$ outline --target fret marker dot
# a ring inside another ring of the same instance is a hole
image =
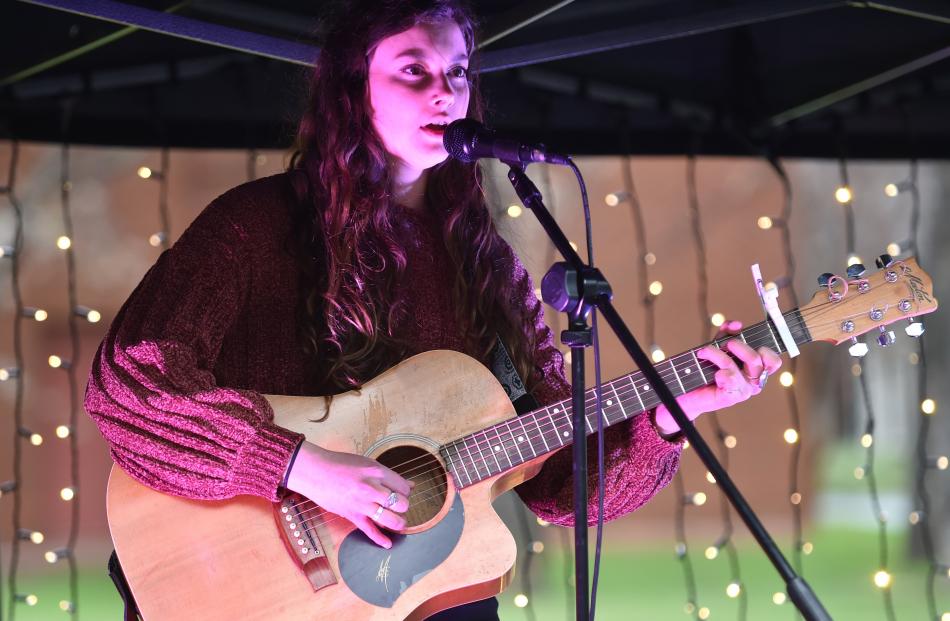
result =
[[[495,447],[494,445],[494,448],[495,452],[499,452],[500,451],[500,447],[496,445]]]
[[[559,413],[560,409],[556,407],[554,408],[553,409],[553,413]]]
[[[607,403],[608,407],[609,406],[613,405],[613,401],[610,399],[608,399],[606,403]]]
[[[518,436],[518,438],[517,438],[519,442],[523,442],[524,441],[524,437],[522,436]]]
[[[691,372],[691,368],[690,367],[686,367],[685,369],[685,373],[688,374],[692,373]]]
[[[644,392],[645,392],[650,390],[650,386],[648,385],[644,385],[641,390]]]
[[[564,431],[563,434],[564,437],[568,437],[569,436],[569,432],[568,431]]]

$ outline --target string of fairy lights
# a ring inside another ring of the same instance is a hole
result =
[[[721,313],[711,314],[709,308],[709,293],[706,244],[703,232],[696,178],[696,157],[694,148],[687,158],[687,184],[689,209],[694,240],[697,250],[698,297],[697,306],[701,327],[700,340],[705,341],[711,337],[707,322],[711,323],[714,329],[722,326],[725,319]],[[723,526],[721,533],[714,543],[705,549],[704,554],[708,560],[716,560],[721,550],[725,550],[729,560],[730,580],[725,589],[727,596],[738,600],[737,617],[742,621],[746,619],[748,607],[748,596],[742,578],[738,553],[732,540],[733,528],[730,505],[725,495],[720,494],[720,514]],[[736,438],[725,430],[719,416],[709,416],[708,419],[713,428],[714,436],[718,441],[719,459],[724,469],[728,472],[730,450],[736,446]],[[707,471],[706,476],[708,483],[715,484],[715,478]]]
[[[896,617],[894,609],[891,589],[892,577],[889,571],[889,555],[887,531],[887,523],[888,517],[881,505],[874,462],[875,452],[874,442],[875,418],[873,405],[868,389],[864,364],[864,356],[867,352],[867,347],[857,348],[853,346],[851,352],[857,358],[851,368],[853,375],[857,378],[866,416],[864,431],[859,441],[865,452],[864,464],[855,468],[854,475],[856,479],[866,481],[873,514],[878,530],[879,568],[873,575],[873,583],[881,591],[886,615],[889,621],[895,621]],[[847,161],[845,157],[839,157],[840,186],[835,190],[835,198],[842,207],[845,220],[848,275],[849,280],[863,276],[864,267],[855,250],[854,232],[855,228],[853,203],[854,198],[849,179]]]
[[[798,574],[803,576],[802,555],[813,552],[813,544],[804,539],[802,511],[804,501],[799,482],[802,445],[799,441],[802,427],[795,382],[799,358],[790,356],[785,362],[786,370],[779,375],[780,384],[785,388],[791,425],[782,434],[791,451],[789,469],[788,500],[792,515],[793,533],[792,561]],[[768,162],[781,181],[783,197],[783,208],[779,217],[762,216],[757,219],[757,227],[764,231],[779,231],[782,241],[782,248],[785,261],[785,273],[773,282],[767,283],[767,287],[777,287],[787,294],[793,307],[798,308],[800,303],[793,285],[796,271],[796,266],[792,249],[790,227],[793,205],[793,188],[782,163],[777,157],[769,157]],[[778,605],[784,604],[788,598],[784,592],[778,591],[772,595],[773,602]]]
[[[929,616],[936,621],[950,621],[950,612],[938,613],[935,590],[936,580],[941,576],[950,579],[950,564],[940,565],[937,560],[931,530],[931,501],[927,487],[927,475],[932,472],[946,471],[950,465],[950,459],[945,455],[931,456],[928,449],[931,421],[937,410],[936,401],[929,396],[925,346],[927,341],[918,333],[917,350],[909,355],[909,362],[916,367],[917,379],[917,391],[916,400],[919,405],[918,427],[915,443],[916,462],[915,467],[914,508],[907,517],[913,531],[919,538],[928,567],[925,583],[925,593]],[[888,254],[900,254],[901,246],[914,255],[919,255],[920,193],[918,183],[918,160],[912,156],[907,179],[885,186],[885,195],[895,199],[901,194],[910,194],[911,200],[909,239],[905,242],[889,244]],[[902,107],[901,111],[904,123],[913,146],[913,133],[908,112]]]
[[[623,203],[629,203],[634,227],[635,252],[643,261],[642,269],[637,270],[639,290],[643,292],[642,300],[646,325],[646,339],[650,344],[651,357],[655,363],[665,359],[665,353],[657,343],[655,314],[656,302],[663,289],[661,280],[650,280],[650,268],[657,263],[657,256],[649,250],[646,240],[646,228],[641,204],[633,175],[632,158],[625,156],[621,160],[621,175],[623,182],[623,190],[606,194],[605,199],[606,206],[613,207]],[[704,505],[707,498],[704,492],[687,493],[682,470],[678,469],[674,476],[673,483],[677,500],[674,511],[675,554],[683,572],[686,594],[684,612],[698,619],[707,619],[711,613],[708,607],[700,606],[693,565],[690,555],[686,532],[686,518],[688,507]]]

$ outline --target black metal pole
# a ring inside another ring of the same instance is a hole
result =
[[[831,621],[831,618],[805,580],[797,575],[705,441],[685,414],[649,359],[612,305],[609,295],[599,295],[590,302],[599,309],[633,360],[669,411],[702,461],[785,582],[789,597],[807,621]],[[521,200],[535,215],[568,264],[580,274],[588,269],[569,243],[566,237],[544,205],[540,193],[520,168],[512,166],[508,176]],[[574,445],[586,444],[586,431],[574,429]],[[573,404],[576,416],[578,405],[584,406],[584,401],[577,402],[576,395]],[[586,531],[586,521],[575,525],[575,534],[581,527]],[[587,558],[585,553],[583,560],[586,573]],[[586,596],[587,588],[586,581],[582,587]],[[575,501],[578,482],[575,478]],[[577,363],[572,352],[572,365]],[[575,477],[579,466],[575,461]],[[575,535],[575,548],[579,538]],[[582,590],[579,582],[576,589]],[[586,461],[583,466],[586,473]],[[586,545],[586,533],[583,538]]]
[[[587,487],[587,449],[585,419],[585,346],[571,346],[572,412],[573,438],[582,440],[573,442],[574,506],[575,510],[574,543],[575,565],[575,587],[576,617],[577,621],[589,619],[589,581],[587,507],[588,500]]]

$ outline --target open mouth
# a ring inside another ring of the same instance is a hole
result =
[[[432,135],[441,137],[444,133],[448,123],[431,123],[422,127],[422,130],[427,133]]]

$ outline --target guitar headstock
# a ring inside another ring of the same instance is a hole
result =
[[[889,344],[888,332],[883,328],[892,323],[932,312],[937,309],[938,303],[933,294],[931,277],[920,268],[913,257],[891,262],[870,276],[823,275],[827,281],[800,310],[803,321],[814,341],[821,340],[839,344],[859,335],[881,329],[881,344]],[[922,326],[908,331],[911,336],[919,336]]]

